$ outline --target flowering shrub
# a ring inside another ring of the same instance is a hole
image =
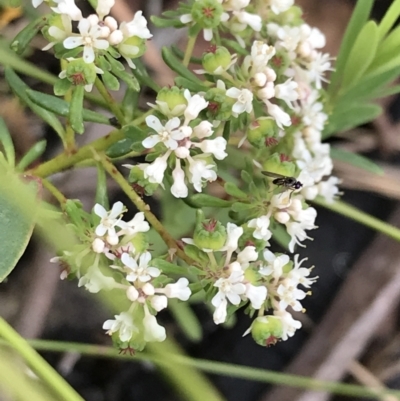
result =
[[[290,338],[302,324],[292,316],[292,311],[303,312],[302,301],[317,278],[295,252],[296,245],[304,247],[316,225],[317,211],[306,202],[319,198],[333,204],[339,193],[339,179],[333,176],[329,145],[321,142],[328,120],[326,94],[323,85],[332,69],[330,56],[322,51],[326,39],[319,30],[306,24],[293,0],[191,0],[161,17],[153,17],[152,22],[161,27],[187,28],[189,35],[186,51],[164,48],[161,53],[167,65],[176,73],[175,86],[159,88],[148,75],[140,60],[152,35],[140,10],[131,21],[119,23],[110,15],[115,0],[93,0],[95,13],[85,17],[72,0],[44,1],[50,12],[18,35],[11,47],[22,53],[33,30],[40,30],[49,43],[43,50],[52,50],[62,66],[54,90],[56,97],[29,90],[9,68],[5,75],[14,92],[23,94],[25,102],[54,128],[62,140],[64,151],[61,155],[28,171],[29,175],[42,179],[43,184],[59,200],[67,226],[74,234],[75,244],[59,249],[55,261],[63,267],[61,278],[78,278],[78,285],[93,293],[110,290],[123,292],[129,306],[103,324],[103,328],[119,348],[142,350],[148,342],[165,340],[167,330],[157,322],[157,313],[168,307],[169,298],[187,302],[197,292],[212,309],[215,324],[223,324],[241,307],[254,319],[248,330],[258,344],[265,346]],[[67,200],[45,177],[86,160],[95,162],[99,171],[98,195],[92,212],[84,211],[79,200]],[[192,208],[187,221],[180,222],[191,230],[190,238],[174,237],[154,215],[142,197],[156,194],[161,200],[167,196],[173,214],[188,205]],[[105,188],[105,171],[117,182],[139,211],[129,222],[122,218],[128,208],[118,201],[109,209]],[[84,120],[116,126],[109,135],[79,150],[74,141],[74,133],[84,133]],[[96,101],[115,115],[111,120],[84,107],[85,92],[91,92],[95,86],[106,102]],[[146,85],[157,91],[156,99],[145,113],[138,109],[138,92]],[[199,33],[211,44],[201,59],[192,58],[192,51]],[[150,227],[158,232],[168,247],[167,252],[150,246]],[[113,161],[145,155],[145,162],[124,164],[123,174],[114,167]],[[122,81],[127,88],[122,104],[117,103],[107,90],[118,90]],[[272,241],[285,245],[289,254],[275,252]],[[56,113],[67,118],[65,128],[54,121]],[[189,70],[190,61],[198,66]],[[42,1],[33,0],[36,8]]]

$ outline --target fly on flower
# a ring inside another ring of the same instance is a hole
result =
[[[267,171],[262,171],[262,175],[263,174],[269,177],[274,178],[272,182],[274,184],[278,186],[282,187],[291,191],[294,191],[299,189],[302,188],[303,184],[294,177],[285,176],[283,175]]]

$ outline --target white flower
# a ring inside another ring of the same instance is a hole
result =
[[[285,341],[290,337],[292,337],[297,329],[301,328],[302,325],[300,321],[294,320],[291,314],[288,312],[284,310],[275,310],[273,314],[281,319],[283,332],[281,337],[283,341]]]
[[[109,14],[112,7],[114,6],[115,0],[98,0],[97,3],[96,12],[98,15],[100,20],[102,20],[105,16]]]
[[[149,281],[153,278],[159,276],[161,272],[158,268],[148,266],[151,259],[151,254],[148,252],[144,252],[139,259],[139,264],[137,264],[136,260],[132,258],[129,254],[125,253],[122,254],[121,259],[122,262],[129,272],[126,277],[126,280],[132,282],[138,280],[144,283]]]
[[[193,128],[193,135],[200,139],[211,136],[213,133],[213,124],[208,121],[201,121],[197,126]]]
[[[296,244],[300,246],[305,247],[301,242],[307,239],[313,239],[307,235],[305,231],[317,227],[313,225],[309,225],[306,221],[302,222],[290,221],[286,225],[287,232],[291,236],[291,240],[288,247],[290,252],[294,252],[294,247]]]
[[[202,142],[198,143],[194,143],[195,146],[199,148],[205,153],[213,154],[214,157],[218,160],[222,160],[227,157],[228,154],[225,151],[227,145],[227,141],[222,137],[217,137],[217,138],[209,140],[203,140]]]
[[[262,25],[262,20],[261,16],[255,14],[251,14],[247,12],[243,11],[235,11],[233,14],[235,15],[238,21],[242,24],[246,26],[250,26],[254,31],[259,32],[261,31]]]
[[[95,265],[90,266],[86,274],[80,278],[78,283],[78,287],[84,286],[89,292],[93,293],[97,293],[101,290],[109,290],[115,287],[116,281],[111,277],[104,276],[97,265],[98,264],[93,264]]]
[[[184,95],[188,102],[188,103],[184,112],[185,121],[184,125],[187,125],[189,121],[193,120],[197,118],[199,113],[208,106],[209,102],[206,101],[203,96],[196,94],[193,97],[187,89],[184,91]]]
[[[265,103],[267,106],[268,112],[275,120],[279,128],[284,129],[283,126],[289,126],[292,124],[290,116],[281,108],[277,105],[272,103],[267,100],[266,99]]]
[[[308,258],[305,258],[299,261],[299,256],[297,253],[294,258],[294,266],[292,270],[288,274],[286,279],[291,281],[295,285],[301,284],[306,288],[310,288],[311,285],[316,281],[318,277],[307,278],[310,275],[311,269],[301,267],[302,263]]]
[[[236,225],[236,224],[228,222],[226,227],[227,231],[227,239],[225,244],[223,248],[222,249],[227,251],[228,254],[232,254],[238,247],[238,241],[240,237],[243,233],[243,228]]]
[[[63,42],[63,46],[67,49],[73,49],[80,46],[84,46],[83,54],[83,58],[86,63],[92,63],[95,59],[95,53],[94,49],[104,50],[109,47],[109,42],[104,39],[98,39],[101,35],[101,30],[99,26],[91,26],[91,25],[88,19],[82,19],[79,21],[78,28],[81,36],[73,36],[66,38]]]
[[[144,340],[148,342],[155,342],[153,341],[161,342],[165,340],[166,336],[166,332],[164,327],[158,324],[156,317],[149,313],[147,308],[145,308],[145,316],[143,320],[144,330],[145,330],[144,335]]]
[[[111,319],[104,322],[103,327],[104,330],[107,330],[107,334],[111,335],[119,330],[119,337],[122,342],[126,342],[130,340],[133,334],[139,332],[138,328],[134,325],[132,315],[127,312],[123,312],[120,314],[114,316],[115,320]]]
[[[268,242],[272,235],[271,231],[269,229],[270,219],[268,215],[265,215],[258,218],[250,220],[247,225],[251,228],[255,228],[253,235],[254,238],[263,240]]]
[[[283,267],[288,264],[290,260],[288,255],[283,254],[277,256],[273,253],[267,249],[263,253],[264,260],[268,263],[262,266],[259,270],[260,274],[267,277],[272,276],[275,281],[279,280],[283,273]]]
[[[116,232],[115,227],[122,227],[125,223],[121,221],[121,216],[124,209],[124,205],[120,202],[116,202],[112,207],[111,211],[107,212],[104,207],[97,203],[94,207],[94,213],[101,218],[99,225],[96,227],[95,232],[97,236],[101,237],[107,234],[107,240],[110,244],[114,245],[118,243],[118,236]]]
[[[250,90],[246,89],[241,90],[237,88],[233,87],[226,91],[227,96],[238,100],[236,102],[232,107],[232,113],[236,118],[240,114],[244,112],[250,113],[253,109],[253,94]]]
[[[150,230],[150,226],[148,222],[145,220],[144,212],[137,212],[131,221],[127,222],[120,222],[122,229],[119,234],[123,234],[125,235],[132,236],[140,232],[146,232]]]
[[[299,289],[292,285],[291,281],[286,280],[278,286],[277,293],[280,299],[279,304],[279,309],[284,310],[289,306],[296,311],[302,311],[302,304],[297,300],[301,300],[305,298],[306,294],[305,292]]]
[[[163,179],[165,171],[167,167],[167,160],[172,151],[168,151],[166,154],[155,159],[153,163],[144,166],[143,170],[144,172],[144,178],[148,179],[149,182],[152,183],[162,184]]]
[[[103,252],[105,249],[105,243],[102,239],[98,238],[96,238],[92,243],[92,250],[96,253],[103,253]]]
[[[153,295],[150,302],[152,307],[158,312],[166,308],[168,304],[168,298],[164,295]]]
[[[185,183],[185,176],[184,172],[181,167],[181,163],[179,157],[176,161],[176,165],[174,171],[173,169],[172,175],[174,183],[171,187],[171,193],[177,198],[186,198],[188,195],[188,188]]]
[[[273,13],[278,14],[279,14],[286,11],[294,4],[294,0],[269,0],[269,4]]]
[[[165,287],[164,291],[165,295],[169,298],[177,298],[183,301],[187,301],[191,295],[191,291],[189,287],[188,288],[189,282],[186,278],[180,278],[176,283],[172,284],[167,284]]]
[[[139,296],[139,292],[135,287],[131,285],[131,287],[130,285],[126,291],[127,298],[132,302],[134,302],[138,300]]]
[[[241,302],[241,295],[245,293],[246,289],[245,283],[243,285],[244,276],[242,271],[233,271],[228,278],[220,278],[214,283],[214,287],[220,288],[218,292],[213,298],[211,302],[213,306],[218,307],[226,297],[232,305],[237,305]]]
[[[180,121],[178,117],[175,117],[167,122],[164,127],[156,116],[151,115],[146,117],[146,124],[155,131],[157,132],[157,135],[152,135],[143,140],[142,144],[144,147],[149,149],[154,147],[158,143],[162,142],[168,149],[175,150],[178,146],[178,141],[184,139],[184,134],[178,129],[177,129],[180,125]]]
[[[73,21],[80,21],[82,18],[82,14],[80,9],[75,5],[75,1],[73,0],[64,0],[60,1],[56,1],[57,5],[57,7],[52,7],[51,9],[55,12],[59,14],[65,14],[69,16]]]
[[[340,193],[339,189],[337,185],[341,183],[341,181],[338,177],[331,176],[327,181],[323,181],[319,182],[317,186],[318,190],[318,193],[325,198],[325,200],[329,203],[333,203],[337,197]]]
[[[224,298],[221,302],[216,308],[214,312],[213,317],[214,323],[218,325],[219,324],[223,323],[226,321],[227,313],[227,300]]]
[[[298,84],[290,79],[288,79],[285,83],[276,85],[275,88],[275,97],[283,100],[287,104],[289,108],[293,108],[293,105],[291,103],[299,98],[299,95],[297,90],[298,86]]]
[[[147,27],[147,22],[146,18],[142,16],[142,11],[137,11],[134,16],[133,20],[129,22],[121,22],[120,29],[123,33],[125,38],[136,36],[143,39],[149,39],[153,36]]]
[[[61,14],[61,16],[62,30],[60,27],[51,25],[48,30],[48,33],[54,40],[44,47],[41,49],[44,51],[48,50],[54,46],[55,44],[60,42],[72,34],[72,28],[71,19],[68,15],[64,14]]]
[[[188,155],[189,169],[189,180],[193,185],[197,192],[202,192],[203,180],[209,182],[217,180],[217,175],[214,170],[215,166],[214,164],[210,164],[199,155],[192,158]]]
[[[246,246],[242,251],[237,254],[237,257],[236,261],[240,264],[241,269],[243,270],[247,269],[250,263],[250,262],[255,261],[258,259],[258,254],[255,247],[253,246]]]
[[[264,286],[255,286],[247,282],[246,286],[246,290],[245,295],[250,301],[253,308],[257,310],[261,308],[266,299],[267,295],[267,288]]]
[[[225,2],[223,4],[225,10],[230,11],[238,11],[248,6],[250,2],[250,0],[225,0]]]

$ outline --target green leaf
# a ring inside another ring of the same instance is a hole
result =
[[[186,89],[188,89],[193,92],[207,91],[207,87],[204,85],[199,84],[198,82],[194,82],[183,77],[179,76],[174,79],[176,85],[182,87]]]
[[[104,168],[101,163],[97,163],[96,168],[97,166],[97,185],[96,189],[95,202],[101,205],[107,210],[109,209],[109,202],[107,190],[107,177],[106,172]]]
[[[32,40],[43,27],[47,24],[50,15],[44,15],[29,23],[25,28],[20,31],[14,39],[10,46],[13,51],[20,55],[24,52]]]
[[[52,113],[38,106],[31,101],[27,95],[27,91],[29,88],[15,73],[11,68],[7,67],[5,70],[5,77],[7,82],[14,93],[18,97],[36,114],[52,127],[62,140],[64,140],[65,132],[63,127],[61,123],[56,116]]]
[[[107,59],[111,65],[111,70],[114,75],[118,78],[125,82],[129,88],[137,92],[141,91],[140,90],[140,85],[138,81],[134,75],[128,74],[125,70],[121,70],[121,65],[123,69],[124,68],[122,64],[117,61],[110,56],[108,56]]]
[[[349,105],[347,109],[340,112],[335,112],[330,116],[328,124],[325,127],[322,136],[324,140],[331,135],[335,133],[344,131],[363,124],[373,120],[377,117],[382,113],[382,107],[374,104],[359,104]]]
[[[104,71],[101,77],[101,78],[105,86],[110,90],[115,91],[119,90],[120,84],[118,79],[112,74],[109,71],[105,70]]]
[[[360,168],[375,174],[381,175],[385,174],[382,168],[369,159],[365,157],[358,154],[347,151],[337,148],[331,147],[330,154],[333,159],[339,160]]]
[[[31,100],[36,104],[41,107],[56,114],[66,117],[68,117],[69,113],[69,103],[66,101],[60,98],[29,89],[26,92],[30,100]],[[91,110],[83,108],[82,112],[82,116],[84,121],[93,122],[106,125],[112,125],[109,118],[106,116]]]
[[[382,39],[390,30],[400,15],[400,0],[395,0],[386,12],[384,17],[379,25],[379,39]]]
[[[378,45],[378,25],[373,21],[369,21],[363,28],[359,34],[352,48],[344,68],[343,74],[342,87],[346,88],[352,86],[358,82],[374,59]]]
[[[0,143],[2,146],[4,150],[7,161],[10,166],[13,167],[15,166],[15,150],[11,136],[5,123],[3,119],[3,118],[0,117]]]
[[[253,208],[254,207],[252,204],[248,204],[239,202],[237,202],[232,205],[232,209],[233,211],[238,213],[241,212],[247,212]]]
[[[228,201],[206,194],[196,194],[190,197],[190,202],[197,206],[198,207],[222,207],[220,208],[230,207],[232,203],[232,201]]]
[[[237,187],[234,183],[230,182],[226,182],[224,186],[226,193],[236,198],[242,199],[246,199],[248,196],[248,195]]]
[[[135,76],[140,83],[152,89],[156,92],[160,92],[160,88],[159,86],[148,74],[147,70],[144,66],[140,59],[135,59],[134,65],[135,63],[136,68],[132,70],[133,75]]]
[[[47,142],[46,140],[41,140],[34,144],[27,152],[22,158],[17,165],[16,168],[19,171],[23,171],[32,163],[42,156],[46,148]]]
[[[335,69],[331,77],[328,92],[331,95],[340,89],[339,81],[342,77],[344,67],[349,57],[352,48],[359,33],[368,19],[374,2],[374,0],[358,0],[343,38],[337,59],[335,65]]]
[[[161,270],[163,273],[168,274],[174,274],[186,276],[188,273],[188,268],[180,266],[177,265],[158,258],[154,258],[156,259],[152,259],[151,264],[152,266],[157,268]]]
[[[196,315],[190,306],[188,302],[179,302],[175,299],[170,299],[168,303],[168,309],[174,318],[181,330],[190,341],[195,342],[199,342],[202,338],[202,327]]]
[[[153,23],[156,27],[162,28],[173,27],[180,28],[178,27],[182,27],[185,25],[178,19],[168,19],[162,18],[152,15],[150,18]]]
[[[203,81],[202,81],[186,67],[182,64],[180,60],[176,57],[170,49],[166,47],[162,47],[162,55],[163,59],[168,66],[180,76],[185,78],[188,80],[198,84],[199,85],[203,85]]]
[[[291,239],[290,235],[287,232],[283,225],[279,224],[274,224],[270,226],[270,229],[272,233],[272,239],[285,249],[288,249],[288,246]]]
[[[241,176],[242,180],[248,184],[249,184],[254,181],[253,180],[251,176],[246,170],[242,170],[241,172]]]
[[[135,110],[139,109],[138,108],[139,92],[133,91],[132,89],[128,88],[125,92],[122,104],[122,109],[125,119],[125,121],[132,121],[134,118]]]
[[[174,45],[172,45],[171,48],[172,52],[181,60],[185,59],[184,58],[184,53],[178,46]],[[191,56],[190,58],[190,62],[196,64],[202,64],[202,58],[198,57]]]
[[[2,255],[0,259],[0,282],[2,282],[11,272],[24,252],[30,239],[35,223],[35,212],[36,206],[33,200],[36,195],[17,179],[4,172],[0,172],[0,228],[0,254]]]
[[[111,158],[117,158],[127,154],[131,152],[133,144],[134,144],[133,140],[129,138],[125,138],[123,139],[118,141],[110,146],[106,151],[106,155]]]
[[[84,134],[83,115],[83,106],[84,90],[84,86],[78,85],[73,88],[68,119],[70,123],[73,130],[79,134]]]
[[[184,249],[185,254],[193,260],[202,264],[209,262],[209,259],[206,253],[200,249],[196,246],[191,244],[185,244]]]
[[[248,54],[247,50],[241,46],[240,45],[239,43],[233,40],[226,39],[222,39],[221,42],[224,46],[232,48],[235,52],[236,53],[240,55],[245,56]]]

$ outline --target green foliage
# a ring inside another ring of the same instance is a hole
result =
[[[217,207],[221,208],[226,207],[230,207],[232,203],[231,201],[227,201],[207,194],[196,194],[188,198],[190,202],[195,207],[201,208],[204,207]]]
[[[15,163],[15,151],[11,136],[5,123],[3,119],[3,118],[0,117],[0,141],[1,147],[4,151],[8,164],[12,167],[14,167]]]
[[[36,142],[26,153],[21,159],[17,165],[16,168],[17,171],[23,171],[28,167],[35,161],[42,156],[46,148],[47,142],[46,140],[43,140]]]
[[[338,160],[346,162],[354,166],[358,167],[375,174],[382,175],[384,174],[383,169],[367,158],[363,156],[337,148],[331,148],[330,154],[332,158]]]

